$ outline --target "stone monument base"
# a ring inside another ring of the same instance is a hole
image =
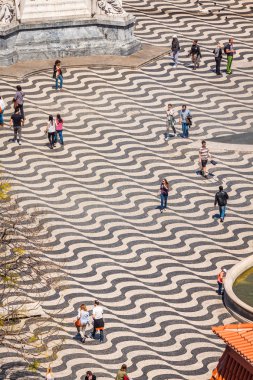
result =
[[[7,66],[15,63],[19,61],[54,59],[70,56],[97,55],[129,55],[137,51],[141,48],[140,42],[136,40],[133,34],[135,18],[129,15],[119,20],[113,18],[104,20],[89,18],[85,20],[52,21],[36,23],[22,23],[3,28],[0,32],[0,66]]]

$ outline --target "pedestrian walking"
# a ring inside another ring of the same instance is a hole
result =
[[[204,139],[202,142],[202,145],[199,151],[199,162],[201,166],[201,171],[204,177],[207,178],[208,178],[208,171],[207,167],[208,159],[212,157],[211,156],[209,150],[206,146],[206,142]]]
[[[234,42],[233,38],[230,38],[228,43],[224,48],[224,52],[226,53],[227,57],[227,65],[226,72],[228,75],[232,74],[232,65],[233,57],[236,52],[236,51],[233,46]]]
[[[218,294],[220,295],[224,294],[223,293],[224,280],[226,276],[226,271],[227,273],[226,269],[222,268],[221,269],[221,270],[218,275],[217,278],[218,290]]]
[[[4,117],[5,103],[2,96],[0,96],[0,126],[3,126],[4,124]]]
[[[45,380],[54,380],[54,376],[51,368],[49,367],[47,370]]]
[[[216,67],[216,75],[222,75],[220,69],[222,57],[222,49],[221,44],[222,43],[218,42],[216,47],[213,51],[214,57],[215,57]]]
[[[161,203],[160,206],[160,212],[162,213],[167,207],[168,193],[169,189],[169,185],[168,181],[164,178],[161,183],[160,186],[160,193],[159,191]]]
[[[196,70],[197,66],[198,68],[200,64],[200,60],[202,56],[201,53],[200,48],[198,44],[198,40],[194,40],[190,51],[189,54],[190,57],[191,55],[193,66],[193,70]]]
[[[87,371],[86,373],[85,380],[96,380],[96,376],[90,371]]]
[[[175,127],[176,121],[176,112],[171,104],[169,104],[165,107],[167,122],[167,130],[165,134],[165,141],[168,141],[169,139],[169,134],[172,129],[173,132],[175,137],[176,135],[176,131]]]
[[[171,46],[171,50],[172,58],[174,62],[174,63],[173,67],[176,68],[178,64],[178,59],[180,48],[179,41],[177,37],[177,35],[173,35],[172,43]]]
[[[49,119],[47,127],[45,131],[46,134],[47,132],[49,142],[50,144],[50,149],[54,149],[52,148],[55,147],[55,141],[56,125],[54,119],[52,115],[49,115]]]
[[[82,304],[79,309],[78,312],[76,326],[78,333],[80,333],[82,343],[85,343],[85,337],[86,337],[85,333],[86,329],[89,324],[90,317],[85,304]]]
[[[192,119],[191,112],[188,110],[187,109],[186,105],[182,105],[182,109],[179,114],[180,118],[180,122],[182,125],[182,137],[184,138],[188,138],[189,136],[189,128],[191,127],[192,123]]]
[[[118,370],[115,380],[130,380],[127,373],[127,365],[125,364],[123,364],[120,369],[121,370]]]
[[[223,190],[223,186],[219,186],[219,190],[216,194],[215,197],[215,201],[214,203],[215,207],[218,203],[220,215],[220,221],[223,222],[225,217],[226,211],[227,201],[229,198],[228,193]]]
[[[23,125],[24,119],[23,121],[23,117],[20,113],[20,111],[19,107],[16,107],[14,114],[11,117],[10,122],[10,126],[13,127],[14,133],[14,137],[12,141],[15,142],[17,141],[20,146],[21,144],[21,129]]]
[[[56,90],[60,89],[61,90],[63,86],[63,76],[61,66],[61,61],[59,61],[56,65],[55,69],[56,71],[56,87],[55,85]]]
[[[63,145],[64,145],[63,136],[63,120],[60,115],[61,114],[57,114],[56,119],[56,125],[55,142],[59,141],[58,140],[58,136],[60,140],[60,144]]]
[[[18,107],[20,109],[20,113],[23,118],[23,120],[25,120],[24,109],[24,100],[25,94],[22,90],[22,88],[19,84],[18,86],[17,84],[16,89],[17,90],[13,99],[14,103],[14,109],[16,109]]]
[[[101,344],[104,340],[104,326],[103,313],[103,309],[100,305],[99,301],[97,300],[94,301],[94,306],[92,316],[94,325],[93,326],[93,331],[90,335],[91,338],[95,339],[96,332],[97,330],[100,331],[100,342]]]

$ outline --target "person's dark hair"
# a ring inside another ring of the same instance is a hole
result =
[[[53,116],[51,115],[49,115],[49,120],[52,124],[53,120]]]
[[[94,303],[95,305],[99,305],[99,301],[97,300],[95,300]]]
[[[16,87],[17,91],[22,91],[22,89],[20,85],[17,85]]]
[[[125,364],[124,363],[121,367],[122,372],[123,371],[126,371],[127,369],[127,365]]]
[[[193,40],[195,41],[193,42],[197,44],[198,42],[198,40]]]
[[[88,376],[89,376],[93,375],[91,371],[87,371],[86,374]]]
[[[172,104],[171,104],[166,105],[172,107]]]
[[[61,114],[57,114],[57,119],[61,124],[63,120],[62,119],[60,115]]]
[[[223,186],[219,186],[219,190],[222,191],[223,191]]]
[[[204,140],[202,140],[202,145],[206,144],[206,141]]]
[[[186,109],[186,105],[181,105],[183,106],[181,107]]]
[[[19,107],[16,107],[15,109],[15,113],[19,112],[20,111]]]
[[[232,42],[233,40],[233,38],[229,38],[229,42]]]
[[[60,60],[56,60],[55,62],[55,66],[59,64],[60,63],[62,62]]]

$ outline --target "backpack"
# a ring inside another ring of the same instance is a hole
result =
[[[226,50],[229,50],[229,44],[225,44],[227,45],[224,45],[224,53],[227,54]]]

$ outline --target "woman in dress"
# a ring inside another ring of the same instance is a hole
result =
[[[167,203],[169,187],[168,181],[165,179],[163,179],[160,186],[160,196],[161,202],[160,211],[162,214],[163,210],[167,208]]]
[[[52,115],[49,115],[49,119],[47,127],[45,133],[49,134],[48,135],[48,139],[50,144],[50,149],[53,149],[55,141],[55,139],[56,127],[55,122]]]
[[[0,126],[3,126],[4,124],[4,119],[3,117],[5,108],[5,104],[2,96],[0,96]]]
[[[80,333],[82,342],[85,343],[85,333],[87,325],[89,325],[89,320],[90,318],[89,313],[85,304],[83,304],[79,307],[81,308],[78,310],[77,320],[81,321],[80,322],[80,326],[78,327],[77,328],[78,332]]]
[[[63,136],[63,120],[60,115],[61,114],[57,114],[56,119],[56,128],[55,141],[56,143],[58,139],[58,135],[59,137],[61,146],[62,145],[64,145]]]

